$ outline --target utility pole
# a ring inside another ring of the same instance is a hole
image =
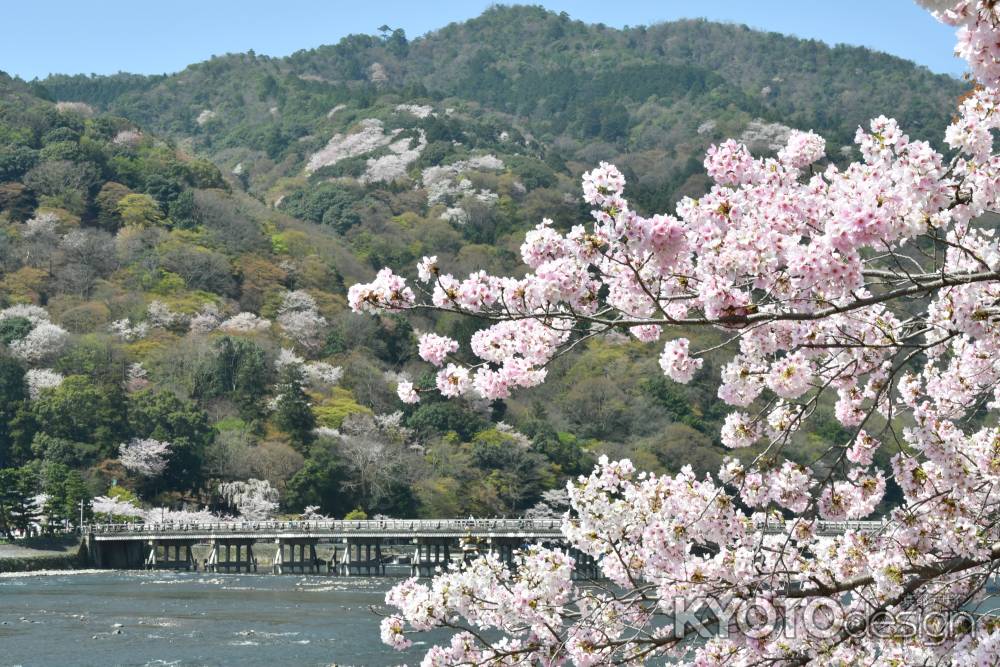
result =
[[[80,504],[80,512],[79,531],[82,536],[84,527],[84,501],[81,497]]]

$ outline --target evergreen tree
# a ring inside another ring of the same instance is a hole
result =
[[[50,531],[65,527],[78,527],[82,508],[84,521],[91,517],[91,495],[85,481],[79,472],[59,463],[46,462],[41,469],[42,486],[45,496],[43,511],[47,519],[47,526]]]
[[[15,361],[9,358],[0,358],[0,466],[6,466],[12,463],[13,436],[11,425],[18,411],[24,403],[27,393],[24,378],[24,369]]]
[[[7,468],[0,468],[0,535],[11,537],[13,529],[11,521],[11,507],[15,499],[17,469]]]
[[[252,341],[228,336],[218,340],[215,345],[217,356],[202,369],[195,381],[194,395],[199,398],[229,397],[237,405],[243,418],[249,420],[254,419],[260,412],[260,401],[266,392],[270,374],[263,350]]]
[[[171,443],[167,469],[152,483],[178,489],[193,488],[202,480],[202,465],[205,452],[213,441],[215,433],[210,424],[208,415],[194,403],[183,399],[168,391],[154,392],[147,390],[132,394],[129,399],[129,421],[132,434],[139,438],[150,438]]]
[[[0,469],[0,531],[7,535],[11,535],[13,531],[25,533],[29,530],[33,522],[37,519],[38,511],[34,504],[34,498],[37,486],[37,477],[30,467]]]
[[[51,532],[63,527],[72,518],[72,508],[67,513],[67,507],[69,503],[69,498],[67,492],[67,483],[70,473],[69,468],[63,464],[51,462],[46,462],[42,468],[42,487],[45,495],[45,499],[42,510],[46,518],[46,529]]]
[[[290,436],[294,446],[299,449],[306,449],[313,440],[313,430],[315,426],[315,417],[312,411],[310,401],[303,388],[301,367],[292,363],[282,373],[281,381],[277,388],[278,396],[275,417],[275,423]]]
[[[81,517],[85,522],[93,517],[91,505],[92,496],[82,475],[76,470],[71,470],[65,479],[63,489],[64,504],[63,509],[63,515],[73,527],[79,528]]]

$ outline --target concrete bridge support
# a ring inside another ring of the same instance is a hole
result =
[[[128,541],[114,542],[110,541],[104,542],[95,540],[91,537],[87,544],[90,561],[94,567],[106,569],[143,569],[146,555],[143,541]]]
[[[433,576],[438,569],[444,571],[451,562],[451,549],[454,542],[452,538],[416,538],[416,549],[411,564],[411,576],[426,577]]]
[[[216,572],[253,572],[257,572],[257,562],[253,552],[254,538],[237,538],[233,539],[216,539],[211,542],[211,551],[206,566],[207,571]]]
[[[493,537],[488,539],[488,553],[494,554],[503,562],[512,568],[515,561],[515,552],[521,549],[524,545],[526,539],[517,537]]]
[[[155,540],[149,540],[147,544],[147,554],[144,562],[146,569],[196,570],[197,566],[192,553],[192,548],[196,541],[185,541],[173,540],[166,542]],[[173,557],[170,556],[173,550]]]
[[[279,539],[275,540],[276,550],[272,563],[272,572],[276,574],[289,573],[320,573],[320,561],[317,556],[316,549],[317,539]],[[298,550],[298,557],[295,556]]]
[[[344,555],[336,566],[338,574],[342,576],[385,576],[385,566],[382,555],[382,538],[372,537],[374,538],[347,538]]]

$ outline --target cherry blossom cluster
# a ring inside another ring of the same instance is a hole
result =
[[[219,485],[218,492],[227,504],[235,508],[239,516],[245,519],[258,520],[268,519],[276,513],[279,505],[279,493],[268,481],[251,478],[245,481],[224,482]]]
[[[65,380],[63,375],[51,369],[29,369],[25,374],[25,381],[28,387],[29,395],[32,399],[37,399],[45,389],[58,387]]]
[[[60,354],[68,344],[70,339],[69,333],[59,326],[50,321],[48,312],[42,307],[31,304],[17,304],[0,310],[0,321],[21,319],[27,322],[29,329],[21,336],[10,341],[7,347],[11,354],[29,364],[36,364],[52,360]]]
[[[463,351],[456,341],[431,333],[421,337],[421,356],[439,369],[435,387],[446,397],[470,394],[492,400],[544,381],[548,363],[589,337],[627,333],[648,346],[667,378],[691,382],[709,351],[722,356],[717,397],[731,408],[718,437],[732,452],[716,474],[697,479],[689,467],[672,476],[645,475],[627,462],[602,459],[592,474],[567,487],[572,509],[562,524],[568,548],[522,550],[512,567],[492,555],[445,572],[427,585],[410,579],[386,598],[398,612],[383,621],[382,638],[397,649],[409,646],[408,632],[452,629],[451,643],[429,649],[422,664],[640,664],[657,658],[698,665],[815,664],[998,664],[1000,635],[994,622],[945,629],[932,638],[897,627],[868,631],[917,601],[925,613],[956,611],[981,593],[987,575],[1000,564],[1000,426],[1000,244],[988,214],[1000,209],[1000,165],[991,134],[1000,128],[1000,20],[993,0],[930,3],[941,20],[959,27],[959,50],[982,85],[961,101],[944,138],[948,154],[909,136],[895,120],[880,115],[855,133],[861,160],[847,165],[824,159],[825,141],[813,132],[791,131],[774,156],[756,156],[742,143],[730,139],[709,148],[704,165],[714,184],[702,197],[682,199],[672,214],[643,216],[630,208],[621,171],[604,163],[583,176],[583,198],[592,208],[592,223],[563,230],[547,219],[526,234],[520,253],[527,270],[519,277],[449,274],[433,256],[419,262],[415,284],[384,268],[372,283],[351,287],[350,306],[359,313],[416,309],[472,314],[486,323]],[[708,640],[658,621],[671,615],[672,603],[712,599],[724,608],[763,598],[777,615],[759,633],[726,626]],[[796,443],[810,436],[818,413],[831,413],[840,430],[806,461]],[[593,557],[614,586],[577,586],[571,577],[576,558]],[[726,341],[709,349],[693,349],[689,331],[711,327]],[[818,602],[827,606],[831,631],[822,636],[808,632]],[[406,403],[420,400],[411,382],[399,382],[398,393]],[[876,517],[875,528],[834,523]]]
[[[140,518],[145,515],[145,511],[134,503],[122,500],[118,498],[106,496],[97,496],[92,499],[91,506],[92,511],[99,519],[110,520],[120,519],[125,517],[132,518]]]
[[[163,473],[167,466],[171,450],[171,443],[149,438],[136,438],[127,443],[122,443],[119,448],[119,459],[122,465],[129,471],[145,477],[154,477]]]
[[[168,305],[161,301],[157,300],[152,300],[147,307],[146,316],[146,321],[150,327],[169,328],[187,325],[187,319],[183,314],[173,311]]]
[[[211,304],[206,304],[198,313],[191,317],[189,324],[189,330],[194,333],[199,334],[206,334],[215,330],[222,321],[222,317],[217,308]]]
[[[110,332],[123,342],[134,342],[145,338],[149,332],[149,324],[146,322],[134,322],[128,318],[123,318],[112,322],[108,328]]]
[[[251,312],[241,312],[223,321],[218,324],[218,329],[225,332],[238,334],[245,333],[254,333],[266,331],[271,328],[271,322]]]
[[[315,388],[321,388],[325,386],[332,386],[338,384],[343,375],[343,369],[324,362],[316,361],[307,362],[288,348],[282,348],[275,361],[275,366],[279,370],[288,366],[299,366],[304,380],[311,386]]]
[[[968,62],[973,73],[980,82],[989,85],[1000,79],[1000,46],[996,39],[996,28],[1000,20],[1000,15],[994,3],[987,0],[963,0],[959,2],[952,0],[918,0],[919,4],[932,11],[937,18],[943,22],[960,28],[957,32],[958,42],[955,49],[955,54]]]
[[[318,311],[315,299],[306,292],[298,290],[287,292],[278,311],[277,322],[289,337],[307,350],[312,350],[318,347],[322,342],[322,337],[328,322]]]

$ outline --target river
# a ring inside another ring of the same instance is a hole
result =
[[[343,578],[319,576],[87,571],[60,573],[0,575],[0,665],[7,667],[143,666],[182,667],[237,665],[241,667],[292,665],[299,667],[353,665],[376,666],[418,663],[427,644],[419,644],[401,654],[381,644],[378,631],[379,619],[369,607],[382,605],[385,593],[398,579]],[[441,641],[445,636],[419,636],[419,640]]]

